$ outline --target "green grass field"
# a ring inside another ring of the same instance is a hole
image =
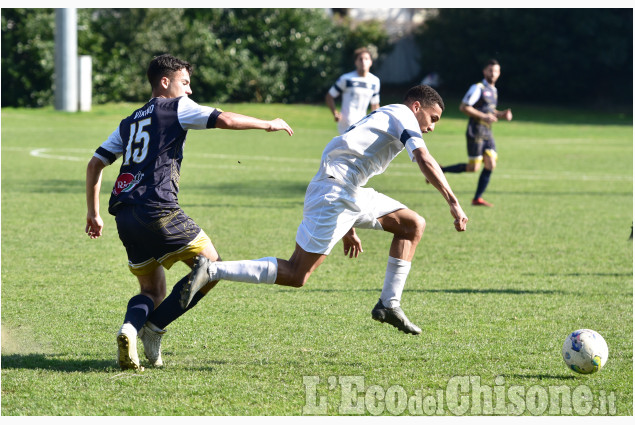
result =
[[[425,330],[421,337],[407,336],[369,318],[381,290],[390,240],[385,232],[360,231],[365,253],[355,261],[341,256],[341,243],[302,289],[221,282],[195,309],[169,326],[163,345],[165,367],[137,373],[120,371],[115,360],[115,335],[122,321],[128,299],[138,291],[136,280],[130,273],[114,222],[104,209],[120,163],[105,169],[102,191],[103,238],[91,241],[85,234],[85,167],[95,148],[108,136],[133,105],[96,106],[91,113],[67,114],[51,111],[2,109],[2,415],[301,415],[305,414],[408,415],[633,415],[633,245],[629,238],[633,217],[633,131],[631,110],[625,115],[520,106],[514,108],[515,120],[495,126],[499,163],[486,194],[495,207],[486,209],[469,206],[478,174],[447,175],[470,220],[467,233],[456,233],[447,205],[402,152],[385,174],[372,179],[369,185],[417,210],[427,221],[426,233],[415,257],[401,304],[411,320]],[[224,104],[223,109],[266,118],[283,117],[297,133],[291,138],[281,133],[214,131],[189,132],[181,176],[180,204],[211,237],[225,261],[270,256],[288,258],[293,249],[296,229],[301,219],[304,189],[316,170],[323,147],[336,132],[325,106]],[[599,331],[609,344],[609,361],[597,375],[581,376],[566,369],[560,350],[566,334],[581,327]],[[440,164],[465,161],[464,120],[453,103],[426,142]],[[167,272],[169,288],[188,271],[180,263]]]

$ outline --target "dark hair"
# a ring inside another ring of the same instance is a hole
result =
[[[491,65],[498,65],[500,66],[499,62],[495,59],[491,59],[489,60],[488,60],[483,68],[486,68]]]
[[[368,53],[371,57],[372,60],[372,55],[370,51],[367,47],[359,47],[361,48],[357,48],[354,52],[354,57],[356,61],[358,57],[364,53]]]
[[[434,106],[437,103],[443,112],[445,108],[443,100],[436,90],[431,87],[427,85],[418,85],[409,89],[404,98],[404,104],[410,104],[417,101],[425,108]]]
[[[175,57],[169,54],[164,54],[156,57],[150,62],[147,72],[147,77],[153,89],[157,87],[164,76],[169,78],[176,72],[184,68],[186,69],[191,76],[193,68],[191,64]]]

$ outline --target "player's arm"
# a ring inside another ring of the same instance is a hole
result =
[[[425,177],[442,195],[450,207],[450,211],[455,220],[454,224],[457,231],[465,231],[468,219],[461,207],[437,161],[432,156],[426,148],[421,147],[413,150],[413,157]]]
[[[216,119],[216,128],[237,130],[260,129],[270,132],[283,130],[287,132],[290,136],[293,135],[293,131],[289,125],[283,120],[279,118],[269,121],[256,118],[231,112],[221,112]]]
[[[93,156],[87,165],[86,178],[86,195],[87,209],[86,226],[85,231],[92,240],[101,236],[104,224],[99,212],[100,207],[99,196],[102,179],[102,171],[106,165],[98,158]]]
[[[478,110],[472,106],[466,103],[462,102],[459,107],[460,111],[469,117],[484,121],[489,123],[496,122],[498,119],[497,114],[490,114],[484,113]]]
[[[508,121],[511,121],[513,117],[512,114],[512,112],[510,108],[508,108],[502,111],[496,110],[495,113],[497,118],[500,119],[504,119]]]
[[[341,119],[341,115],[339,111],[337,110],[334,97],[329,93],[327,93],[325,97],[325,102],[327,106],[330,110],[333,116],[335,121],[337,122]]]
[[[344,255],[350,258],[357,258],[359,254],[363,252],[361,241],[357,235],[353,226],[342,238],[344,250]]]
[[[370,107],[371,112],[374,111],[380,107],[379,103],[372,104],[371,102]]]

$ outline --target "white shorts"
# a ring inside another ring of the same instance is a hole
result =
[[[331,178],[327,178],[311,182],[307,189],[304,202],[303,219],[297,231],[296,241],[301,248],[308,252],[328,255],[336,243],[353,227],[379,230],[383,230],[378,218],[400,209],[408,208],[405,205],[370,188],[352,188],[342,184]]]

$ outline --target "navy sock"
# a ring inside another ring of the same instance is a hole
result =
[[[189,273],[175,284],[172,291],[169,296],[165,298],[161,304],[148,316],[147,320],[162,329],[163,329],[187,311],[194,307],[197,303],[205,294],[199,291],[195,295],[187,309],[183,310],[180,305],[180,293],[181,289],[189,277]]]
[[[467,167],[467,163],[460,163],[454,165],[445,167],[441,167],[442,171],[445,173],[449,172],[450,173],[459,173],[466,172]]]
[[[139,331],[146,321],[148,316],[154,309],[154,301],[145,295],[139,294],[133,297],[129,300],[124,320],[124,323],[130,323]]]
[[[479,179],[476,192],[474,196],[474,200],[480,198],[486,189],[488,185],[492,171],[485,168],[484,168],[479,178]]]

